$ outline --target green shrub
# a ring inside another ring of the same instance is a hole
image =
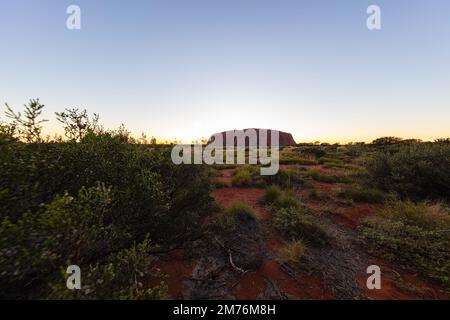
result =
[[[284,238],[291,240],[300,238],[315,245],[321,246],[326,245],[329,241],[329,237],[324,228],[313,220],[313,216],[307,215],[308,208],[304,207],[296,208],[291,207],[289,208],[283,208],[277,209],[274,213],[274,225]]]
[[[7,216],[15,223],[25,212],[36,212],[44,204],[50,203],[56,195],[64,193],[75,194],[83,187],[94,187],[99,180],[112,187],[116,200],[112,203],[115,223],[126,226],[133,235],[133,239],[142,240],[146,233],[150,232],[154,241],[163,244],[188,233],[196,232],[202,215],[207,214],[212,203],[210,192],[213,186],[208,168],[204,166],[174,165],[170,158],[170,150],[166,149],[150,150],[144,146],[129,144],[124,133],[107,132],[98,134],[88,133],[79,144],[74,142],[29,144],[19,143],[0,144],[0,169],[2,176],[0,183],[0,218]]]
[[[418,199],[430,198],[433,199],[449,199],[450,191],[450,145],[446,143],[409,143],[407,144],[394,145],[377,152],[369,163],[368,170],[372,182],[382,189],[389,191],[396,191],[400,196]]]
[[[442,203],[438,203],[432,204],[424,202],[419,203],[415,203],[409,200],[403,201],[397,201],[390,201],[380,212],[380,215],[391,220],[403,222],[407,224],[414,225],[429,230],[450,229],[450,209]]]
[[[316,170],[312,170],[308,172],[308,175],[314,180],[319,182],[332,183],[345,183],[350,182],[348,178],[342,175],[332,174],[322,173]]]
[[[107,255],[124,247],[130,240],[130,235],[121,226],[114,223],[111,203],[115,200],[110,189],[100,184],[98,186],[87,189],[83,187],[75,198],[67,194],[61,197],[57,196],[53,202],[45,206],[34,214],[26,213],[14,224],[8,217],[4,218],[0,227],[0,268],[2,272],[2,277],[0,281],[3,296],[20,298],[29,297],[46,297],[49,293],[48,283],[57,285],[62,279],[58,278],[59,269],[64,267],[69,260],[80,266],[89,265]],[[96,278],[106,285],[120,286],[123,290],[129,290],[127,283],[108,284],[106,278]],[[26,293],[21,290],[26,287],[30,288]],[[114,281],[125,275],[118,274]],[[121,268],[116,265],[110,268]],[[65,282],[59,283],[65,286]]]
[[[289,157],[283,157],[285,158],[281,158],[279,161],[280,164],[290,164],[307,165],[313,165],[317,164],[317,162],[313,160],[303,158]]]
[[[343,162],[339,159],[326,157],[320,157],[322,158],[318,159],[318,163],[324,165],[332,167],[342,167],[344,166]]]
[[[300,153],[303,155],[307,156],[311,156],[317,159],[326,155],[326,152],[323,147],[313,146],[303,146],[301,147],[300,148]]]
[[[345,199],[351,199],[356,202],[375,203],[381,203],[384,201],[385,197],[384,193],[378,189],[370,187],[357,185],[346,185],[338,194],[338,196]]]
[[[362,228],[362,235],[368,246],[371,254],[378,255],[394,263],[396,263],[408,269],[416,270],[429,277],[440,281],[450,289],[450,236],[446,233],[426,230],[420,227],[399,221],[388,220],[384,222],[376,221],[367,221]]]
[[[67,265],[66,261],[87,266],[103,266],[106,256],[127,248],[134,242],[142,242],[149,233],[155,243],[170,247],[202,233],[202,222],[214,204],[210,192],[213,186],[209,167],[203,166],[176,165],[171,161],[169,148],[150,149],[145,146],[131,144],[126,132],[120,131],[88,133],[79,142],[23,143],[13,139],[0,139],[0,170],[2,174],[0,181],[0,268],[4,274],[0,278],[1,298],[46,298],[49,294],[48,283],[53,284],[60,267]]]
[[[425,275],[443,282],[450,290],[450,238],[449,234],[450,222],[450,209],[442,204],[416,203],[409,201],[392,200],[380,212],[381,219],[370,219],[365,222],[362,228],[362,235],[372,252],[381,256],[406,268],[419,271]]]
[[[396,144],[401,142],[402,140],[401,138],[389,136],[387,137],[381,137],[374,140],[372,142],[373,145],[382,145],[380,146]]]
[[[214,185],[209,166],[176,165],[171,161],[170,148],[162,146],[151,147],[135,144],[136,140],[130,137],[130,133],[122,126],[118,130],[106,131],[97,126],[98,116],[90,119],[86,112],[73,109],[57,114],[70,140],[65,142],[60,139],[46,143],[41,137],[42,121],[38,119],[44,106],[37,100],[30,100],[23,115],[8,108],[7,116],[14,121],[10,124],[0,123],[0,270],[0,298],[33,298],[64,297],[58,287],[66,284],[61,282],[60,269],[72,263],[82,266],[84,282],[88,284],[89,292],[79,293],[81,298],[133,298],[161,296],[163,286],[158,286],[151,290],[146,286],[139,286],[144,275],[140,275],[148,268],[142,264],[149,260],[147,238],[150,233],[153,241],[167,247],[173,247],[201,234],[204,219],[215,205],[210,193]],[[144,243],[136,247],[133,243]]]
[[[133,244],[130,248],[124,249],[107,257],[106,261],[100,264],[91,265],[87,268],[83,268],[82,275],[82,288],[79,290],[67,290],[66,285],[67,275],[64,269],[60,270],[62,274],[59,280],[51,285],[51,291],[48,298],[55,299],[130,299],[134,300],[139,299],[164,299],[168,297],[167,286],[163,281],[156,285],[150,288],[145,286],[146,277],[150,276],[158,278],[163,276],[157,272],[149,273],[150,266],[148,256],[148,252],[152,247],[147,239],[139,244]]]

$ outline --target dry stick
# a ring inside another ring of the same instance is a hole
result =
[[[232,256],[230,250],[228,250],[229,257],[229,261],[232,267],[236,270],[242,273],[243,273],[247,272],[241,268],[237,267],[234,263],[232,259]]]
[[[234,269],[242,273],[246,273],[247,271],[241,268],[236,266],[233,261],[230,249],[228,249],[216,238],[218,237],[214,237],[214,240],[227,252],[229,257],[229,261],[231,265],[233,268]]]

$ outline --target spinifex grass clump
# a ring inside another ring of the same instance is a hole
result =
[[[238,187],[261,187],[265,185],[264,179],[261,175],[259,166],[253,165],[237,165],[233,175],[232,181],[232,185]]]
[[[248,220],[256,220],[256,216],[252,208],[248,205],[244,203],[235,203],[227,208],[219,215],[218,220],[223,227],[227,229],[234,229],[240,222],[244,222]]]
[[[285,263],[297,266],[300,264],[300,261],[305,252],[306,248],[302,241],[297,239],[298,240],[294,240],[286,242],[280,249],[278,253],[279,259],[281,263]]]

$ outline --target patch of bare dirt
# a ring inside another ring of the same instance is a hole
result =
[[[309,198],[306,190],[296,191],[303,203],[314,209],[315,220],[322,225],[329,235],[331,240],[329,246],[317,247],[307,244],[307,249],[299,268],[279,263],[277,255],[283,242],[277,231],[273,226],[271,213],[259,202],[265,190],[256,188],[238,188],[230,187],[217,189],[212,193],[220,207],[225,208],[236,202],[245,202],[255,210],[261,230],[262,239],[254,227],[246,224],[237,236],[236,241],[224,244],[212,243],[216,240],[199,240],[191,245],[190,252],[195,252],[195,256],[187,256],[185,250],[178,250],[159,257],[156,265],[164,273],[168,275],[167,281],[171,297],[178,299],[402,299],[450,299],[450,295],[438,286],[416,274],[396,269],[384,260],[374,258],[367,253],[358,240],[357,227],[364,218],[373,214],[379,205],[361,204],[343,204],[334,198],[336,184],[313,182],[316,188],[327,195],[327,200],[314,200]],[[382,290],[368,290],[366,284],[367,279],[366,268],[373,264],[380,266],[382,273]],[[224,169],[220,178],[225,183],[231,182],[232,169]],[[251,256],[250,251],[258,254]],[[261,261],[257,260],[261,252]]]

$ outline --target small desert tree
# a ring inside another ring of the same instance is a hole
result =
[[[402,141],[402,139],[397,137],[387,136],[389,137],[384,137],[378,138],[372,141],[372,144],[377,145],[389,145],[398,143]]]
[[[85,108],[82,112],[77,108],[73,108],[71,109],[66,109],[65,112],[56,112],[57,120],[63,124],[65,132],[66,137],[72,140],[80,141],[86,134],[86,133],[95,131],[98,129],[98,125],[99,115],[94,113],[91,120]]]
[[[39,99],[31,99],[27,105],[25,105],[24,116],[19,112],[15,113],[9,105],[5,103],[7,110],[5,113],[7,117],[13,120],[11,124],[9,124],[9,128],[14,128],[13,132],[17,132],[22,139],[29,143],[42,141],[41,134],[42,128],[41,123],[49,120],[45,120],[47,119],[37,120],[41,115],[44,105],[39,102]]]

